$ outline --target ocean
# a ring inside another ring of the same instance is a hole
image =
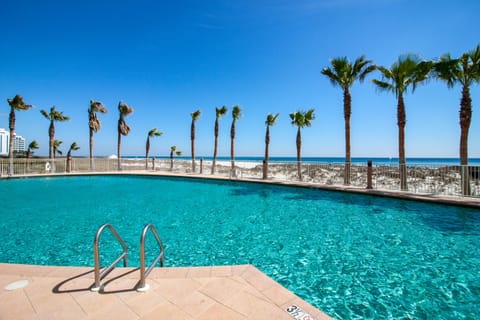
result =
[[[447,165],[459,165],[460,161],[459,158],[406,158],[407,165],[444,166]],[[375,165],[398,165],[398,158],[380,157],[374,157],[370,158],[366,157],[351,157],[352,165],[366,165],[369,159]],[[340,164],[344,163],[344,157],[302,157],[302,163],[338,163]],[[235,158],[236,161],[259,162],[263,162],[263,157],[259,156],[239,156]],[[296,162],[296,157],[269,157],[269,163],[278,162]],[[469,166],[480,166],[480,158],[469,158]],[[212,160],[212,156],[196,156],[197,161],[202,158],[206,161]],[[230,161],[230,157],[223,156],[217,157],[217,161]],[[177,159],[189,160],[192,158],[188,156],[174,157]],[[169,156],[155,156],[156,159],[169,159]],[[142,156],[127,156],[124,158],[145,158]]]

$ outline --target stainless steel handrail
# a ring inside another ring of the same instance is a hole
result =
[[[149,289],[149,287],[146,283],[146,278],[149,274],[153,268],[158,262],[160,260],[161,267],[165,266],[164,265],[164,250],[163,245],[160,239],[156,230],[152,224],[147,224],[144,228],[141,235],[140,242],[140,281],[136,291],[145,291]],[[154,236],[160,248],[160,252],[146,271],[145,268],[145,237],[148,230],[150,230]]]
[[[124,261],[123,266],[127,268],[127,248],[124,242],[115,230],[110,224],[103,224],[97,231],[94,240],[94,265],[95,283],[91,290],[94,291],[100,291],[102,287],[100,282],[103,277],[123,258]],[[123,251],[109,266],[105,268],[100,272],[99,251],[98,245],[100,236],[105,228],[108,228],[114,237],[115,237],[122,247]]]

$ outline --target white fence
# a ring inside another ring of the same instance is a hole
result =
[[[88,158],[73,158],[70,165],[65,158],[53,160],[47,159],[14,159],[12,175],[10,172],[9,159],[0,159],[0,177],[28,175],[56,174],[63,174],[68,171],[78,173],[119,171],[117,159],[94,158],[94,170],[90,170],[90,162]],[[407,173],[408,191],[420,194],[455,196],[462,196],[460,166],[441,166],[407,165]],[[149,159],[147,169],[145,159],[135,159],[123,158],[121,162],[120,171],[127,171],[172,172],[184,174],[193,174],[191,160],[179,159],[174,159],[172,163],[169,159]],[[305,163],[301,165],[303,182],[325,185],[344,185],[344,163]],[[262,179],[263,171],[263,163],[259,161],[235,161],[235,166],[233,171],[230,161],[218,160],[215,169],[215,175],[238,179],[246,178],[253,179]],[[380,190],[400,190],[399,170],[397,166],[389,165],[374,165],[372,167],[372,188]],[[268,168],[268,178],[272,180],[285,181],[298,181],[297,162],[270,162]],[[367,183],[368,166],[364,165],[352,165],[350,171],[350,186],[366,188]],[[470,186],[470,197],[480,197],[480,167],[472,166],[467,169]],[[207,176],[212,174],[212,160],[197,160],[195,173]]]

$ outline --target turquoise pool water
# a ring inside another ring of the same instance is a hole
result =
[[[405,319],[409,318],[448,319],[478,319],[480,306],[480,214],[478,210],[336,192],[249,183],[133,176],[83,176],[0,180],[0,262],[57,265],[93,266],[93,236],[100,225],[107,222],[113,225],[129,246],[129,265],[138,266],[139,237],[143,226],[149,222],[154,224],[165,245],[167,266],[221,265],[251,263],[289,289],[336,319]],[[101,260],[109,259],[120,251],[107,231],[101,238]],[[151,251],[155,250],[154,240],[149,236],[146,246]]]

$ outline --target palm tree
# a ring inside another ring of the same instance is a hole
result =
[[[157,128],[152,128],[148,133],[147,135],[146,146],[145,166],[146,171],[148,168],[148,156],[150,148],[150,138],[162,136],[163,132],[158,131]]]
[[[63,112],[57,111],[53,105],[50,110],[50,112],[48,112],[44,110],[40,110],[41,114],[48,120],[50,121],[49,132],[49,158],[52,160],[56,159],[55,158],[55,147],[54,143],[55,141],[54,137],[55,135],[55,127],[54,123],[56,122],[60,122],[67,121],[70,119],[68,116],[63,115]],[[55,172],[55,162],[53,162],[52,165],[52,171]]]
[[[70,147],[67,153],[67,172],[71,172],[72,168],[72,159],[71,152],[80,149],[80,147],[75,143],[77,142],[73,142]]]
[[[53,158],[55,161],[56,155],[56,154],[61,155],[63,154],[61,150],[59,149],[60,145],[64,142],[59,140],[54,140],[53,147]]]
[[[39,147],[38,143],[34,140],[28,145],[27,152],[27,156],[26,154],[27,160],[27,164],[26,166],[28,171],[30,168],[29,159],[30,159],[32,152],[33,154],[32,150],[39,149]]]
[[[38,143],[34,140],[28,145],[27,152],[27,160],[30,159],[31,153],[33,153],[32,150],[39,149],[39,147]]]
[[[265,142],[265,155],[264,160],[263,175],[263,179],[267,179],[268,177],[268,165],[269,153],[270,133],[270,126],[274,126],[275,122],[279,115],[279,113],[274,114],[276,115],[268,114],[265,123],[266,127]]]
[[[231,163],[231,172],[232,176],[235,176],[235,171],[234,150],[235,130],[236,122],[239,118],[241,115],[241,110],[240,106],[236,105],[232,107],[232,121],[230,133],[231,143],[230,153]]]
[[[93,151],[93,133],[98,131],[101,127],[101,123],[96,114],[98,112],[104,114],[108,111],[103,105],[102,102],[90,100],[90,106],[88,110],[89,120],[89,148],[90,168],[91,172],[94,170]]]
[[[216,109],[216,117],[214,129],[214,138],[215,136],[214,145],[214,152],[213,159],[212,163],[211,174],[215,174],[215,169],[217,153],[218,143],[218,136],[219,126],[218,122],[220,117],[226,114],[227,110],[226,106],[224,106],[220,108],[218,106]]]
[[[121,135],[126,136],[128,135],[130,131],[130,127],[126,123],[124,118],[133,112],[133,108],[130,107],[126,104],[122,102],[119,102],[118,108],[119,112],[118,129],[117,150],[117,154],[118,158],[117,157],[118,169],[120,172],[121,168],[121,153],[120,155],[121,147]]]
[[[298,177],[300,181],[302,180],[301,163],[301,128],[307,127],[311,127],[311,122],[315,117],[314,113],[314,109],[310,109],[305,112],[298,111],[294,113],[290,113],[289,115],[291,119],[291,124],[297,127],[296,143],[297,153],[297,163]]]
[[[470,85],[480,81],[480,44],[475,49],[463,54],[459,59],[452,59],[449,54],[442,55],[439,60],[434,66],[435,73],[437,78],[446,82],[448,88],[453,88],[455,84],[459,83],[462,87],[462,94],[460,102],[460,127],[461,131],[459,152],[460,156],[460,164],[462,167],[461,181],[462,185],[462,195],[470,195],[470,189],[469,176],[465,169],[468,164],[468,135],[471,122],[471,115],[472,113],[470,91]]]
[[[382,73],[382,80],[373,79],[372,81],[377,87],[380,90],[394,93],[397,99],[397,114],[398,136],[399,160],[399,166],[400,186],[402,191],[408,190],[407,179],[406,161],[405,156],[405,135],[406,115],[403,94],[406,93],[410,86],[413,93],[417,85],[427,80],[430,71],[432,67],[432,62],[426,61],[421,61],[417,55],[407,54],[409,55],[403,55],[398,58],[397,62],[393,63],[390,69],[380,66],[375,67]]]
[[[173,162],[174,154],[178,155],[176,156],[181,156],[182,152],[176,150],[176,146],[171,146],[170,156],[170,160],[171,164],[170,169],[172,172],[173,168]]]
[[[23,111],[29,109],[33,107],[32,105],[25,104],[22,97],[18,94],[12,99],[7,99],[8,104],[10,105],[9,124],[10,133],[9,146],[9,176],[13,175],[14,171],[13,164],[13,145],[15,133],[15,110]]]
[[[192,167],[192,172],[195,173],[196,166],[195,165],[195,144],[194,146],[195,138],[195,123],[198,119],[201,113],[201,110],[197,110],[197,111],[190,113],[192,119],[191,124],[191,147]]]
[[[320,72],[329,79],[333,86],[339,86],[343,91],[344,116],[345,126],[345,157],[344,180],[344,185],[350,185],[350,179],[351,154],[350,145],[350,128],[351,106],[351,101],[350,88],[357,79],[362,83],[367,74],[375,70],[375,66],[371,64],[371,60],[365,60],[365,56],[358,57],[352,65],[346,57],[336,58],[330,61],[332,68],[326,67]]]

